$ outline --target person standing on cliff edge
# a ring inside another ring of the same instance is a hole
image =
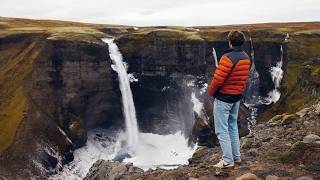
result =
[[[215,134],[218,138],[222,152],[222,158],[219,163],[215,164],[214,167],[225,169],[233,169],[235,164],[241,164],[240,145],[237,122],[240,100],[245,89],[249,77],[251,62],[249,56],[240,48],[245,41],[245,35],[240,31],[236,30],[230,32],[227,37],[229,45],[229,49],[226,50],[224,55],[220,59],[218,66],[215,71],[213,79],[208,89],[208,94],[214,97],[214,109],[213,107]]]

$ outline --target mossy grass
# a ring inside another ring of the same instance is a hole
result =
[[[198,158],[204,155],[204,153],[210,148],[206,147],[199,147],[192,156],[192,158]]]
[[[5,56],[0,58],[1,63],[0,72],[0,139],[0,153],[7,149],[11,145],[14,140],[17,130],[22,120],[24,119],[26,111],[28,110],[28,99],[26,96],[26,90],[23,84],[26,77],[29,76],[32,71],[33,62],[37,57],[41,50],[41,47],[37,41],[35,41],[31,43],[25,43],[21,42],[12,45],[0,50],[0,53],[4,52],[11,52],[10,54],[4,53],[2,54]]]
[[[19,125],[24,117],[24,114],[26,110],[27,104],[27,100],[25,96],[21,87],[19,87],[14,93],[8,105],[2,109],[0,116],[0,146],[0,153],[8,148],[12,143]]]
[[[157,38],[175,40],[192,40],[201,41],[203,40],[197,31],[193,31],[188,29],[182,28],[174,28],[170,27],[172,28],[142,28],[137,31],[133,33],[128,35],[127,38],[134,39],[150,39]]]

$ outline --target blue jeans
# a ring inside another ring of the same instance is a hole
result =
[[[217,136],[223,153],[222,158],[224,161],[230,164],[234,164],[234,160],[235,161],[240,159],[240,146],[238,130],[237,121],[240,103],[240,101],[239,101],[235,103],[227,103],[219,100],[215,98],[214,103],[214,119],[215,133]]]

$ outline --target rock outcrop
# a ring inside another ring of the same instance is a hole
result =
[[[84,179],[85,180],[94,180],[92,179],[98,180],[102,180],[106,179],[110,180],[125,179],[137,179],[139,175],[143,174],[143,170],[132,165],[134,164],[130,163],[132,164],[126,164],[118,162],[100,160],[93,164],[94,165],[90,168],[89,172]]]

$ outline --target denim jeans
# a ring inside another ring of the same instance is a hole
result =
[[[215,133],[217,136],[223,153],[222,158],[224,161],[230,164],[234,164],[234,161],[240,159],[240,146],[238,130],[237,121],[240,103],[240,101],[239,101],[235,103],[227,103],[219,100],[215,98],[214,103],[214,119]]]

